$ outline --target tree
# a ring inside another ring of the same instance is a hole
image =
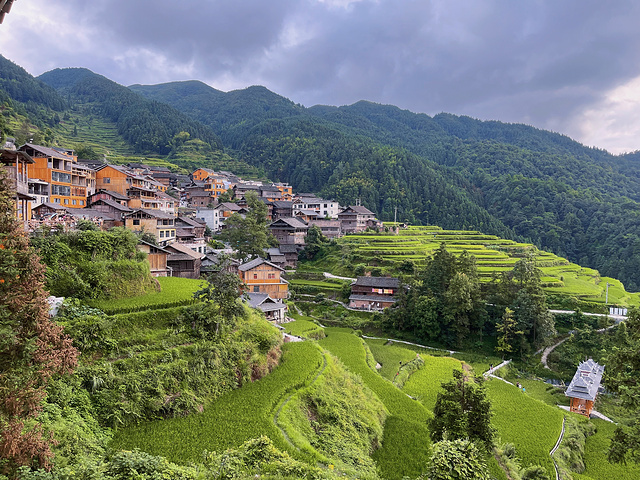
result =
[[[548,337],[555,335],[555,324],[553,316],[549,313],[546,301],[546,295],[542,287],[541,276],[541,270],[535,267],[535,262],[532,257],[527,257],[518,261],[511,272],[504,273],[495,279],[490,288],[493,292],[488,303],[493,303],[502,309],[508,308],[513,311],[513,315],[517,323],[517,331],[521,331],[519,350],[522,356],[533,347],[540,347]]]
[[[206,278],[206,282],[202,288],[194,293],[194,297],[204,302],[203,308],[197,312],[197,319],[190,319],[190,323],[193,330],[198,331],[201,335],[206,336],[211,333],[217,337],[220,333],[221,325],[233,325],[238,317],[243,316],[245,311],[239,300],[243,284],[237,275],[225,270],[225,259],[220,259],[218,271],[212,273]],[[214,324],[216,329],[211,332]],[[186,323],[183,318],[182,323]]]
[[[255,192],[248,192],[245,198],[247,202],[248,212],[245,216],[237,213],[232,214],[225,222],[225,227],[220,234],[220,239],[229,243],[234,250],[237,258],[242,259],[252,258],[260,256],[264,254],[264,249],[272,245],[277,244],[274,237],[268,232],[267,223],[267,219],[268,209],[265,203],[259,200]]]
[[[525,333],[521,330],[517,330],[517,322],[513,316],[514,311],[506,307],[502,319],[502,321],[496,325],[496,330],[498,334],[496,351],[502,354],[502,359],[507,354],[513,352],[516,339]]]
[[[484,386],[482,377],[476,377],[472,380],[466,377],[464,372],[457,370],[453,370],[453,380],[441,384],[442,391],[438,393],[436,404],[434,408],[434,416],[430,422],[431,439],[436,442],[446,439],[463,439],[467,438],[482,445],[488,450],[493,446],[494,431],[491,425],[491,410]]]
[[[483,456],[473,442],[466,439],[444,440],[434,444],[428,472],[426,477],[430,480],[487,480],[490,478],[487,466]]]
[[[45,468],[50,468],[52,434],[46,435],[36,417],[41,410],[47,384],[52,376],[71,372],[76,365],[78,352],[72,345],[72,340],[64,334],[62,328],[49,319],[47,297],[44,287],[44,268],[34,250],[30,248],[26,234],[13,217],[14,206],[10,196],[10,190],[2,172],[0,172],[0,299],[0,404],[0,459],[0,471],[11,474],[20,464]]]
[[[323,247],[327,245],[330,242],[317,225],[312,225],[308,230],[305,241],[307,246],[299,253],[301,257],[311,260],[315,258],[317,254],[323,250]]]
[[[618,344],[607,358],[607,365],[605,381],[607,387],[620,395],[624,407],[635,414],[635,418],[632,424],[628,426],[618,426],[615,431],[608,454],[609,461],[615,463],[626,463],[628,458],[636,463],[640,463],[640,328],[640,312],[634,309],[629,313],[626,323],[626,331],[619,336],[621,340],[627,339],[625,343]]]

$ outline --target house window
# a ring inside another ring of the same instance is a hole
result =
[[[255,292],[259,292],[260,291],[260,287],[258,286],[254,286],[253,289],[254,294]]]
[[[110,177],[104,177],[103,179],[103,183],[110,184]]]
[[[58,203],[58,204],[60,203],[60,199],[59,198],[55,198],[54,201],[54,203]]]
[[[64,204],[67,205],[69,204],[69,200],[68,199],[64,199]]]
[[[132,222],[134,226],[139,226],[140,224],[140,219],[133,219],[133,222]]]
[[[258,274],[254,274],[253,278],[256,279],[258,278]]]
[[[77,205],[77,200],[73,199],[75,200],[72,200],[72,205]]]
[[[269,275],[268,273],[268,279],[275,279],[275,275],[274,273],[270,273]]]
[[[84,200],[80,200],[80,205],[83,206],[84,206],[85,203]]]

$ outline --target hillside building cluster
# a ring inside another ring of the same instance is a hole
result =
[[[304,248],[308,231],[315,224],[328,239],[383,226],[371,211],[361,205],[342,207],[336,201],[320,198],[313,194],[295,193],[289,184],[245,180],[229,172],[200,168],[188,175],[178,175],[165,167],[135,163],[120,165],[97,161],[79,159],[73,150],[27,143],[17,148],[10,138],[0,151],[0,160],[15,193],[16,217],[31,231],[44,227],[64,230],[73,229],[80,220],[91,221],[104,230],[118,226],[151,235],[156,241],[141,242],[139,248],[147,253],[153,275],[198,278],[216,265],[215,253],[207,243],[208,236],[224,229],[226,220],[233,214],[246,214],[249,208],[244,197],[253,191],[268,208],[269,229],[280,245],[265,251],[264,258],[232,266],[247,286],[250,294],[268,295],[270,301],[258,296],[254,299],[257,305],[264,305],[274,317],[281,317],[280,307],[271,304],[287,297],[288,285],[281,275],[285,268],[295,268],[300,250]],[[365,308],[376,308],[380,301]]]

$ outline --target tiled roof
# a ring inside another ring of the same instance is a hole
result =
[[[354,285],[359,286],[379,288],[399,288],[399,279],[392,277],[379,277],[359,276]]]
[[[103,203],[112,207],[118,210],[126,212],[130,212],[133,210],[128,207],[121,204],[113,200],[109,199],[99,199],[92,203],[92,205],[94,205],[99,203]]]
[[[284,271],[283,269],[272,263],[267,261],[264,259],[260,257],[243,264],[238,267],[240,271],[248,271],[258,266],[263,264],[267,264],[279,270]]]
[[[269,229],[275,226],[277,227],[279,223],[284,223],[288,225],[293,228],[300,228],[304,229],[309,228],[307,224],[297,218],[291,217],[282,217],[277,220],[269,225]]]
[[[365,207],[363,206],[348,206],[341,212],[339,213],[344,213],[350,210],[358,214],[367,215],[374,215],[373,212],[372,212]]]
[[[597,364],[592,358],[579,365],[570,384],[565,391],[565,395],[572,398],[578,398],[588,400],[595,401],[601,381],[605,366]]]
[[[72,160],[74,157],[70,156],[49,147],[42,146],[29,143],[27,143],[23,146],[19,148],[22,149],[26,146],[41,153],[46,156],[49,157],[66,160]]]

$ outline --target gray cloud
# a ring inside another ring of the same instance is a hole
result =
[[[365,99],[431,114],[445,111],[474,117],[532,124],[602,143],[612,149],[640,148],[640,143],[629,148],[629,132],[624,146],[615,147],[614,112],[607,112],[607,124],[600,129],[606,138],[598,139],[584,132],[595,132],[593,112],[600,108],[622,108],[620,102],[607,101],[608,93],[640,76],[640,33],[633,21],[640,17],[640,3],[629,1],[606,4],[593,0],[515,2],[508,0],[478,1],[466,0],[364,0],[358,1],[280,0],[206,1],[126,0],[65,0],[19,0],[1,28],[0,52],[36,75],[54,67],[84,66],[123,84],[150,83],[196,78],[224,90],[261,84],[301,104],[346,104]],[[21,30],[18,36],[4,36],[11,28]],[[589,116],[589,128],[582,123]],[[628,102],[623,118],[628,118]]]

